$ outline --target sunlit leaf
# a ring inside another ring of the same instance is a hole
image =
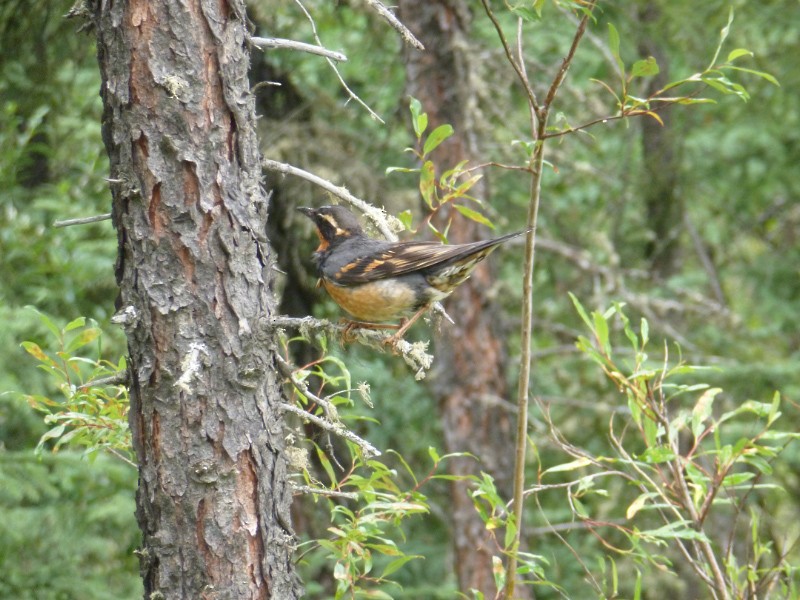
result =
[[[549,473],[570,471],[585,467],[593,463],[587,458],[583,457],[578,459],[552,467],[544,471],[542,475]]]
[[[434,164],[430,161],[426,161],[423,165],[420,175],[420,181],[419,185],[420,193],[428,208],[432,209],[434,205],[436,187],[435,180],[435,169]]]
[[[457,205],[453,204],[454,208],[460,213],[466,217],[474,221],[487,226],[492,229],[496,229],[493,223],[481,213],[477,211],[462,205]]]
[[[423,155],[426,156],[454,133],[453,127],[448,124],[443,124],[433,130],[426,140],[423,149]]]
[[[620,55],[620,36],[613,24],[609,23],[608,25],[609,33],[609,48],[616,61],[619,71],[623,78],[625,74],[625,67]]]
[[[653,56],[637,61],[631,66],[631,77],[639,77],[652,76],[658,74],[660,71],[659,67],[655,58]]]
[[[728,54],[727,61],[729,63],[734,61],[742,56],[754,56],[753,52],[743,48],[739,48],[732,51]]]

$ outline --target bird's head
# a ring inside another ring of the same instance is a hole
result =
[[[347,209],[341,206],[324,206],[317,209],[313,208],[301,207],[297,209],[310,218],[316,226],[321,245],[320,250],[327,246],[335,240],[364,234],[356,217]]]

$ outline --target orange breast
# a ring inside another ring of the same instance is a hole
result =
[[[341,286],[327,280],[323,280],[324,287],[337,304],[357,319],[372,322],[398,320],[413,313],[417,304],[417,300],[413,291],[409,286],[397,281],[380,280],[355,286]]]

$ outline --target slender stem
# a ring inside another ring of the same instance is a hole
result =
[[[343,53],[332,51],[320,46],[297,41],[278,38],[251,37],[250,42],[255,46],[262,49],[284,49],[300,51],[325,57],[340,62],[347,62],[347,57]]]
[[[548,90],[544,105],[538,104],[527,74],[523,55],[521,22],[518,27],[517,42],[518,60],[515,60],[501,29],[488,4],[488,0],[482,0],[485,11],[497,30],[508,59],[518,76],[520,83],[528,97],[532,137],[536,144],[531,161],[530,198],[527,219],[528,234],[526,238],[523,283],[523,306],[521,324],[521,356],[517,395],[518,415],[515,447],[514,492],[512,505],[514,518],[515,534],[506,569],[506,586],[502,596],[507,600],[512,600],[516,581],[517,559],[522,534],[525,487],[525,470],[527,443],[528,408],[532,367],[533,301],[533,275],[535,263],[536,232],[541,195],[544,154],[544,140],[550,107],[556,96],[569,68],[595,5],[594,1],[590,2],[576,30],[570,48]]]
[[[53,227],[58,228],[66,227],[70,226],[88,224],[111,219],[111,212],[89,217],[72,219],[53,222]]]

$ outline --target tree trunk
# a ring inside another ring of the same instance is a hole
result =
[[[510,475],[513,469],[513,426],[506,411],[499,409],[496,399],[507,397],[506,357],[495,317],[498,313],[486,292],[494,287],[495,279],[488,260],[447,301],[446,308],[456,324],[444,324],[436,340],[436,370],[430,386],[439,403],[447,452],[469,452],[481,460],[459,459],[450,463],[451,472],[458,475],[477,474],[483,470],[493,475],[501,492],[510,497]],[[429,131],[446,122],[454,126],[455,134],[436,150],[435,159],[440,168],[450,168],[461,161],[478,157],[472,120],[473,88],[470,84],[470,71],[466,37],[470,19],[466,4],[460,1],[400,0],[400,20],[409,27],[425,46],[425,53],[406,48],[407,92],[420,100],[429,118]],[[476,588],[488,598],[496,596],[491,557],[499,553],[472,503],[469,483],[457,481],[452,484],[452,517],[455,570],[461,592]],[[486,229],[452,211],[436,224],[443,229],[448,218],[454,217],[448,236],[452,242],[473,241],[487,235]],[[482,180],[471,192],[482,198],[487,198],[487,187]]]
[[[143,535],[141,566],[146,598],[270,598],[288,600],[302,596],[292,563],[294,539],[289,517],[290,493],[283,450],[280,381],[274,366],[275,341],[264,324],[276,307],[271,291],[273,256],[264,236],[268,201],[260,182],[260,159],[254,129],[254,107],[249,91],[244,1],[96,0],[94,13],[104,102],[103,137],[110,157],[114,220],[119,240],[117,274],[130,354],[130,423],[139,466],[137,516]]]

